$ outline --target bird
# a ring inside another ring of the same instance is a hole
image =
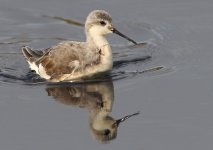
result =
[[[29,65],[30,69],[36,72],[41,78],[45,79],[50,82],[54,82],[69,81],[67,82],[79,81],[93,77],[97,75],[105,73],[111,70],[113,65],[112,55],[112,51],[110,45],[105,36],[107,34],[113,33],[118,35],[137,45],[135,41],[123,34],[114,27],[112,23],[112,19],[109,13],[104,10],[92,10],[87,17],[85,23],[85,30],[86,40],[85,42],[73,41],[63,41],[52,47],[41,50],[35,50],[27,46],[23,46],[21,49],[24,57]]]

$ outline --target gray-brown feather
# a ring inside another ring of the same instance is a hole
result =
[[[37,65],[40,64],[44,67],[47,74],[48,75],[52,77],[50,78],[59,78],[64,74],[71,74],[74,70],[76,71],[80,71],[84,69],[84,67],[88,66],[88,64],[91,64],[98,60],[98,55],[97,55],[95,50],[93,51],[89,51],[87,50],[88,46],[84,43],[75,42],[71,41],[66,41],[68,42],[63,42],[54,47],[50,48],[52,49],[46,53],[39,59],[36,62]],[[77,63],[78,65],[75,64]]]

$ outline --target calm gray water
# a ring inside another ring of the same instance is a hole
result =
[[[104,1],[92,0],[80,0],[76,1],[68,0],[0,0],[0,123],[0,149],[5,150],[53,150],[57,149],[66,150],[74,149],[79,150],[85,149],[90,150],[114,149],[155,150],[213,150],[213,75],[213,41],[213,1],[209,0],[111,0]],[[138,42],[145,41],[149,44],[145,47],[133,47],[126,41],[115,35],[109,35],[108,38],[113,47],[115,66],[111,73],[112,81],[82,84],[49,85],[29,71],[28,67],[20,52],[20,46],[27,45],[39,49],[48,47],[63,40],[85,40],[82,26],[72,25],[52,17],[56,16],[71,19],[76,21],[83,22],[89,12],[94,9],[105,9],[112,15],[115,25],[118,29]],[[140,111],[139,115],[133,117],[121,124],[117,130],[117,135],[113,140],[106,142],[100,142],[104,140],[90,127],[99,113],[104,114],[112,121],[133,113]]]

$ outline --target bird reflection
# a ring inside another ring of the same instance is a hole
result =
[[[138,115],[139,113],[128,115],[120,119],[115,119],[108,114],[112,111],[112,108],[114,100],[114,91],[113,84],[110,80],[110,82],[104,82],[80,84],[65,86],[61,86],[49,87],[46,89],[48,94],[48,96],[52,96],[55,100],[66,105],[75,106],[88,109],[89,115],[89,126],[92,134],[95,138],[97,140],[101,142],[106,142],[115,139],[117,136],[117,130],[120,123],[125,121],[127,119],[135,115]]]

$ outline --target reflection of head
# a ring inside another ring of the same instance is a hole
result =
[[[117,130],[120,124],[121,123],[125,121],[129,118],[131,117],[139,114],[139,112],[132,114],[121,118],[121,119],[116,120],[113,118],[109,116],[101,116],[103,117],[97,116],[97,118],[91,118],[93,119],[91,123],[90,124],[90,128],[96,140],[100,141],[101,142],[106,142],[115,139],[117,136]]]
[[[117,126],[114,126],[115,121],[112,117],[108,116],[107,116],[103,119],[105,120],[100,120],[99,125],[98,127],[98,124],[96,128],[94,125],[94,122],[91,122],[90,124],[90,128],[92,132],[92,133],[96,140],[103,143],[103,142],[107,142],[116,138],[117,136]]]

